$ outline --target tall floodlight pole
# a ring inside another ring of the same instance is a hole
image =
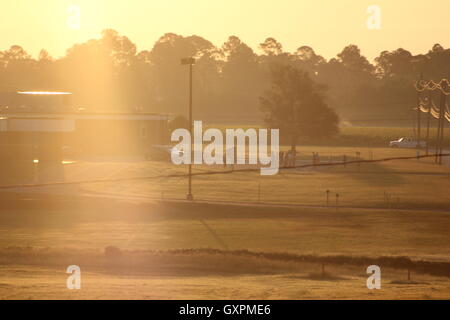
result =
[[[187,58],[185,58],[181,59],[181,64],[184,65],[189,65],[189,129],[191,138],[190,157],[188,180],[188,192],[186,196],[187,200],[193,200],[192,187],[192,166],[193,156],[192,158],[193,150],[193,130],[192,107],[192,76],[193,66],[195,63],[195,59],[191,57]]]

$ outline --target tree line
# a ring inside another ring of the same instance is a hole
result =
[[[180,64],[180,58],[192,56],[196,58],[194,69],[194,118],[215,121],[261,121],[270,111],[266,90],[273,90],[274,78],[282,76],[272,69],[274,65],[288,66],[300,71],[299,77],[307,77],[314,83],[315,93],[310,98],[328,106],[338,114],[341,120],[410,119],[411,109],[416,103],[413,84],[421,74],[426,79],[450,78],[450,50],[436,44],[426,53],[415,55],[403,48],[392,51],[382,51],[371,64],[356,45],[348,45],[335,57],[328,60],[319,55],[310,46],[301,46],[294,52],[285,52],[281,43],[270,37],[259,45],[260,53],[256,52],[236,36],[231,36],[221,47],[217,47],[208,40],[196,35],[184,37],[173,33],[164,34],[149,50],[138,51],[136,46],[130,39],[110,29],[103,31],[100,38],[77,44],[68,49],[66,55],[57,59],[52,58],[45,49],[35,59],[20,46],[16,45],[7,50],[0,51],[0,92],[23,90],[48,90],[73,92],[75,106],[94,111],[106,110],[154,112],[187,114],[188,69]],[[286,69],[284,74],[295,74]],[[325,116],[334,118],[328,111]],[[310,115],[315,116],[312,109]]]

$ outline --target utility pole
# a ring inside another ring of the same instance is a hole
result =
[[[438,134],[439,134],[439,164],[442,164],[442,158],[441,154],[443,153],[444,133],[445,122],[446,120],[445,116],[446,108],[446,93],[448,85],[448,84],[447,80],[443,79],[440,83],[441,89],[441,93],[440,114],[440,126]]]
[[[417,91],[417,149],[420,149],[421,128],[421,122],[420,124],[421,116],[420,102],[421,95],[421,91]],[[421,73],[419,82],[419,86],[421,86],[423,83],[423,73]]]
[[[426,155],[430,154],[429,153],[429,135],[431,118],[432,100],[432,92],[430,89],[428,92],[428,113],[427,124],[426,143]]]
[[[195,59],[191,57],[187,58],[185,58],[181,59],[181,64],[184,65],[189,65],[189,119],[190,127],[189,127],[191,139],[190,156],[190,160],[188,172],[189,172],[188,177],[188,192],[186,196],[187,200],[193,200],[192,187],[192,166],[193,156],[192,158],[193,152],[193,130],[192,107],[192,80],[193,64],[195,64]]]
[[[436,149],[435,162],[441,165],[442,161],[442,160],[440,155],[442,151],[442,141],[443,135],[442,137],[444,123],[445,113],[445,96],[444,91],[446,88],[446,83],[443,79],[439,84],[441,87],[440,101],[439,108],[439,113],[438,124],[436,142]]]
[[[442,92],[441,94],[439,107],[438,120],[437,133],[436,138],[435,157],[435,163],[439,163],[440,143],[440,136],[442,121],[442,113],[443,109],[442,104],[443,99],[442,98]]]

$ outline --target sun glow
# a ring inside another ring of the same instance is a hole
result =
[[[55,58],[65,55],[67,49],[75,44],[99,37],[102,30],[111,28],[130,38],[138,46],[139,50],[150,50],[154,41],[167,32],[172,32],[186,36],[194,34],[201,36],[219,46],[231,35],[238,36],[255,50],[266,37],[273,37],[282,43],[285,51],[294,52],[299,46],[306,45],[313,47],[316,52],[328,59],[332,58],[351,42],[358,45],[363,53],[371,59],[379,55],[381,49],[394,50],[402,46],[415,54],[430,49],[433,44],[438,42],[445,47],[449,46],[448,35],[450,24],[441,23],[447,19],[446,13],[450,10],[450,2],[446,0],[434,0],[432,5],[423,1],[400,1],[378,0],[368,13],[370,2],[350,0],[338,1],[322,0],[314,1],[303,1],[281,0],[274,2],[269,0],[189,1],[177,0],[165,1],[133,0],[129,1],[87,0],[49,0],[41,1],[23,0],[17,1],[5,0],[1,2],[2,16],[2,36],[0,47],[4,50],[15,44],[19,44],[36,57],[43,47]],[[434,16],[425,27],[418,27],[416,22],[424,16]],[[368,19],[378,17],[382,20],[370,20],[372,29],[367,28]],[[21,17],[19,25],[16,17]]]

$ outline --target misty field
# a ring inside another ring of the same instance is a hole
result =
[[[193,177],[193,192],[196,200],[256,203],[289,204],[316,206],[327,206],[327,190],[329,190],[329,206],[336,206],[336,194],[339,194],[338,206],[370,208],[414,209],[448,209],[450,200],[447,191],[450,186],[450,158],[443,161],[448,165],[436,165],[433,158],[398,160],[366,164],[339,165],[327,167],[296,169],[284,169],[274,176],[260,176],[259,171],[214,175],[201,175]],[[129,198],[174,199],[184,199],[187,191],[187,178],[183,177],[135,180],[105,183],[96,183],[54,188],[47,188],[48,192],[76,192]],[[80,162],[65,166],[66,181],[73,181],[103,179],[116,179],[132,177],[154,177],[172,174],[187,174],[187,168],[183,166],[174,166],[165,162],[151,162],[135,161],[126,163],[122,162]],[[394,157],[415,157],[416,150],[382,148],[305,146],[298,148],[299,165],[308,165],[312,163],[312,152],[319,153],[321,163],[342,162],[345,154],[348,161],[360,159],[378,159]],[[193,172],[199,174],[210,172],[229,171],[231,167],[194,165]],[[249,166],[234,166],[235,171]],[[45,187],[38,191],[46,192]]]
[[[310,137],[306,138],[299,138],[298,143],[300,145],[345,146],[378,147],[380,148],[388,146],[390,141],[398,139],[402,137],[414,137],[415,131],[409,126],[398,127],[394,126],[366,126],[342,125],[339,130],[339,134],[333,136],[325,139],[315,139]],[[226,124],[220,123],[218,124],[211,124],[205,125],[205,129],[210,128],[217,128],[223,131],[228,128],[236,129],[241,128],[245,129],[252,128],[265,128],[266,126],[259,123],[250,124],[246,123],[230,123]],[[430,146],[434,146],[436,141],[437,131],[436,127],[431,126],[429,130],[429,140]],[[450,139],[450,131],[446,129],[444,132],[444,145],[449,145]],[[426,140],[427,134],[427,128],[425,124],[422,124],[421,133],[421,140]]]
[[[298,272],[283,272],[263,274],[219,274],[197,275],[184,272],[179,275],[164,275],[152,273],[126,274],[97,271],[82,271],[81,290],[68,290],[65,286],[67,275],[63,266],[55,268],[32,266],[0,266],[0,296],[4,299],[121,299],[191,299],[195,300],[210,299],[335,299],[450,299],[450,281],[446,278],[423,275],[414,275],[415,281],[405,282],[405,271],[384,270],[381,290],[368,290],[366,286],[366,276],[364,268],[331,268],[333,272],[341,276],[336,279],[319,279],[312,277],[309,272],[313,267],[298,264]]]
[[[84,299],[91,298],[132,299],[136,298],[153,299],[315,299],[438,299],[450,297],[449,265],[450,261],[450,202],[447,191],[450,185],[448,160],[441,166],[434,163],[434,158],[428,158],[298,169],[284,169],[276,176],[260,176],[259,171],[226,173],[231,167],[215,166],[194,166],[194,174],[213,172],[222,174],[193,176],[194,203],[185,202],[187,177],[168,178],[163,176],[186,173],[186,167],[177,167],[165,162],[109,160],[77,161],[65,164],[63,181],[118,179],[134,177],[147,177],[142,179],[54,186],[4,191],[0,195],[0,298],[7,299]],[[364,147],[343,147],[303,146],[299,149],[299,165],[312,164],[312,152],[318,152],[322,163],[341,162],[345,153],[347,160],[415,156],[416,150]],[[382,290],[368,290],[366,286],[366,266],[376,262],[382,267]],[[65,286],[67,265],[78,264],[82,270],[82,290],[70,291]],[[109,247],[115,248],[113,257],[104,250]],[[245,166],[236,166],[233,170],[242,170]],[[327,208],[326,190],[330,190]],[[408,268],[412,276],[408,281]]]
[[[289,299],[330,298],[338,299],[405,298],[425,299],[450,297],[450,280],[445,270],[435,273],[433,269],[412,271],[412,279],[407,281],[407,267],[386,261],[387,265],[383,268],[383,290],[371,291],[366,288],[366,269],[372,258],[409,256],[413,261],[429,261],[426,263],[450,262],[449,242],[450,214],[446,212],[419,211],[397,212],[390,210],[322,209],[192,203],[101,199],[58,196],[41,196],[35,201],[32,194],[10,195],[9,199],[17,203],[15,196],[25,199],[18,208],[9,208],[7,199],[2,202],[0,248],[0,296],[7,299],[20,298],[30,299],[49,298],[67,299],[100,298],[196,299],[225,298],[242,299],[246,298]],[[82,288],[78,293],[65,289],[65,269],[72,263],[82,268]],[[290,255],[308,255],[305,259],[291,261]],[[326,262],[326,257],[343,257],[334,262]],[[104,249],[111,246],[116,248],[111,256]],[[325,262],[325,274],[320,273]]]

